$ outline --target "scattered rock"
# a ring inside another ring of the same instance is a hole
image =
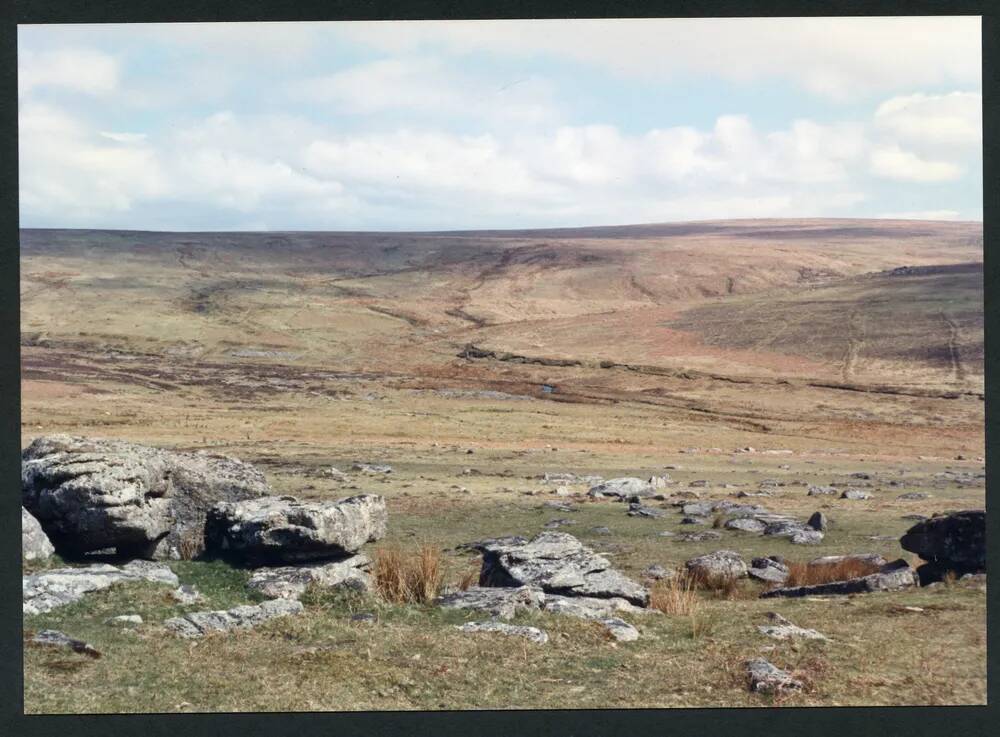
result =
[[[772,694],[790,690],[797,690],[803,687],[802,682],[794,678],[787,672],[778,668],[763,658],[757,658],[747,662],[746,667],[750,691],[758,693],[767,693]]]
[[[105,624],[117,626],[123,626],[127,627],[136,626],[143,624],[143,620],[141,616],[136,614],[130,615],[120,615],[109,618],[105,620]]]
[[[786,566],[771,566],[759,567],[752,565],[748,570],[748,575],[755,579],[774,584],[784,584],[790,574]]]
[[[599,535],[611,535],[612,533],[609,527],[603,526],[591,527],[591,531]]]
[[[102,654],[91,645],[83,641],[71,637],[59,631],[47,629],[39,632],[33,636],[31,642],[41,645],[48,646],[69,648],[75,652],[86,655],[97,660]]]
[[[205,534],[207,548],[216,553],[243,558],[255,562],[271,560],[298,561],[342,556],[354,553],[364,544],[381,538],[386,533],[387,513],[384,498],[377,495],[360,495],[333,502],[303,502],[290,497],[271,497],[217,505],[210,510],[206,519]]]
[[[347,588],[361,592],[371,591],[373,586],[368,570],[371,560],[366,555],[356,555],[341,561],[256,569],[249,580],[248,587],[262,594],[269,599],[283,598],[288,599],[299,599],[311,585],[326,588]]]
[[[180,586],[171,592],[172,598],[179,603],[184,605],[188,605],[200,602],[204,600],[204,598],[194,585],[186,584]]]
[[[688,533],[677,536],[678,541],[685,542],[700,542],[712,540],[718,540],[722,538],[721,533],[711,530],[706,530],[693,533]]]
[[[606,599],[591,597],[564,596],[551,594],[545,594],[542,606],[546,612],[588,620],[601,621],[617,617],[618,613],[645,614],[653,610],[649,610],[637,607],[623,598],[618,597]]]
[[[483,547],[483,562],[480,577],[480,586],[515,586],[530,585],[539,587],[548,593],[608,598],[621,597],[641,606],[647,605],[649,593],[645,588],[613,569],[607,560],[597,555],[569,534],[557,532],[544,532],[527,543],[487,545]]]
[[[868,492],[858,489],[847,489],[842,493],[840,498],[851,500],[863,500],[870,499],[872,495]]]
[[[21,511],[21,527],[22,557],[24,561],[41,562],[49,559],[54,551],[54,547],[45,533],[37,519],[22,506]]]
[[[668,580],[674,578],[676,574],[674,570],[666,568],[658,564],[648,566],[642,573],[643,577],[654,580]]]
[[[367,612],[363,613],[359,613],[355,614],[350,617],[350,621],[354,622],[371,623],[377,621],[377,617],[374,613]]]
[[[828,526],[828,521],[825,514],[821,511],[817,511],[812,514],[806,523],[806,525],[814,530],[825,532]]]
[[[727,529],[736,530],[756,534],[762,534],[766,528],[766,524],[756,519],[748,517],[740,517],[726,521],[724,527]]]
[[[467,633],[479,633],[484,632],[523,637],[537,644],[545,644],[548,640],[547,633],[535,627],[511,625],[501,622],[491,620],[483,622],[471,622],[455,626],[461,631]]]
[[[800,530],[790,537],[790,543],[798,545],[815,545],[820,543],[824,537],[823,533],[817,530],[807,528]]]
[[[216,503],[257,498],[270,492],[262,472],[250,465],[230,457],[203,452],[182,453],[116,440],[94,440],[63,435],[40,437],[22,452],[22,504],[38,519],[57,551],[74,555],[114,547],[121,556],[152,558],[191,558],[202,551],[204,519],[209,508]]]
[[[627,512],[628,516],[657,519],[666,516],[666,511],[646,506],[636,503],[630,504]]]
[[[728,550],[720,550],[685,561],[685,565],[688,571],[694,576],[706,579],[719,578],[740,578],[747,575],[748,567],[745,561],[737,552]]]
[[[925,493],[921,492],[909,492],[898,495],[896,499],[903,500],[922,500],[930,498],[930,494]]]
[[[793,639],[797,638],[823,640],[828,640],[828,638],[815,630],[798,627],[779,614],[772,612],[766,615],[772,624],[766,625],[758,625],[758,630],[766,636],[781,640]]]
[[[187,638],[196,638],[214,632],[220,632],[250,628],[274,618],[297,614],[303,611],[303,606],[299,601],[287,599],[267,600],[259,605],[243,605],[224,611],[197,612],[166,620],[163,625],[176,635]]]
[[[147,581],[175,586],[179,583],[176,576],[167,566],[146,561],[135,561],[120,568],[106,564],[96,564],[83,567],[54,569],[42,571],[22,577],[23,613],[29,615],[44,613],[79,600],[88,593],[108,588],[119,583],[141,581]]]
[[[648,483],[639,478],[631,477],[626,477],[607,480],[591,487],[587,495],[593,498],[614,497],[621,501],[632,495],[647,496],[652,496],[654,492]]]
[[[459,591],[440,597],[437,601],[438,605],[447,608],[468,609],[486,612],[492,616],[502,619],[510,619],[519,611],[540,610],[546,597],[540,588],[529,586],[513,588],[473,586],[464,591]]]
[[[619,618],[608,618],[610,619],[600,620],[605,627],[612,638],[619,642],[629,642],[637,640],[640,635],[638,630],[632,625]]]
[[[555,529],[564,526],[577,524],[576,520],[561,518],[548,521],[542,526],[546,529]]]
[[[356,462],[352,466],[353,471],[359,472],[372,475],[385,474],[389,474],[393,473],[393,469],[390,465],[365,463]]]
[[[702,517],[692,517],[688,516],[684,517],[680,520],[680,524],[685,525],[703,525],[707,524],[707,520]]]
[[[830,486],[809,485],[807,492],[807,496],[830,495],[835,495],[838,493],[836,489]]]

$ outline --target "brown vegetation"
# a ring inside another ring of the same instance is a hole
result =
[[[804,562],[788,562],[789,576],[784,585],[790,587],[814,585],[846,580],[868,575],[879,571],[879,566],[869,561],[849,558],[835,563],[823,563],[815,564]]]
[[[378,593],[387,601],[395,603],[429,603],[437,597],[442,587],[444,575],[441,564],[441,554],[439,549],[425,545],[416,551],[407,551],[398,546],[381,546],[375,552],[373,572]]]

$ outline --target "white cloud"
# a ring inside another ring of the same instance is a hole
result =
[[[915,94],[894,97],[882,103],[875,112],[875,124],[881,129],[905,141],[942,146],[978,146],[982,139],[982,101],[980,93],[954,92],[946,95]]]
[[[144,141],[147,137],[147,135],[143,133],[117,132],[102,131],[99,135],[107,139],[120,143],[138,143]]]
[[[912,152],[904,150],[897,145],[891,144],[876,148],[871,154],[871,171],[877,176],[898,181],[921,183],[932,183],[956,180],[962,176],[963,170],[960,165],[945,161],[926,160]]]
[[[669,79],[701,72],[740,82],[770,78],[788,80],[813,93],[838,100],[850,100],[866,95],[944,83],[976,88],[981,84],[980,21],[976,17],[927,17],[644,19],[493,21],[361,22],[338,27],[351,38],[390,53],[413,53],[443,46],[456,55],[486,52],[520,58],[548,56],[582,62],[624,74]]]
[[[105,95],[112,92],[117,88],[119,80],[119,69],[117,60],[108,54],[90,49],[66,48],[42,52],[22,51],[18,56],[18,83],[19,95],[24,95],[39,87],[58,87],[92,95]]]

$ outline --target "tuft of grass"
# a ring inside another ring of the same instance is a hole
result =
[[[879,566],[868,561],[856,559],[848,559],[839,562],[822,564],[813,564],[802,562],[788,562],[789,576],[784,585],[789,587],[813,585],[846,580],[871,574],[879,571]]]
[[[477,558],[473,566],[461,576],[457,584],[458,590],[465,591],[472,586],[478,583],[480,577],[481,567],[481,558]]]
[[[700,603],[693,581],[689,577],[682,575],[677,575],[667,580],[657,581],[650,590],[650,607],[670,615],[691,616],[698,610]]]
[[[416,551],[404,551],[400,546],[387,546],[378,548],[375,552],[373,571],[377,591],[382,598],[392,603],[429,603],[436,599],[442,588],[444,576],[440,550],[432,546],[425,545]]]

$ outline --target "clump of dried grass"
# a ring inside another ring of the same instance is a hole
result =
[[[376,549],[373,567],[373,575],[377,591],[382,598],[392,603],[428,603],[436,599],[442,588],[444,576],[441,563],[441,552],[436,548],[424,545],[416,551],[405,551],[397,546],[386,546]]]
[[[679,574],[669,579],[657,581],[650,590],[650,607],[671,615],[690,616],[699,609],[700,603],[693,580],[685,575]]]
[[[787,562],[789,576],[784,585],[790,587],[814,585],[846,580],[872,574],[879,570],[879,566],[870,561],[859,559],[846,559],[832,563],[823,563]]]

